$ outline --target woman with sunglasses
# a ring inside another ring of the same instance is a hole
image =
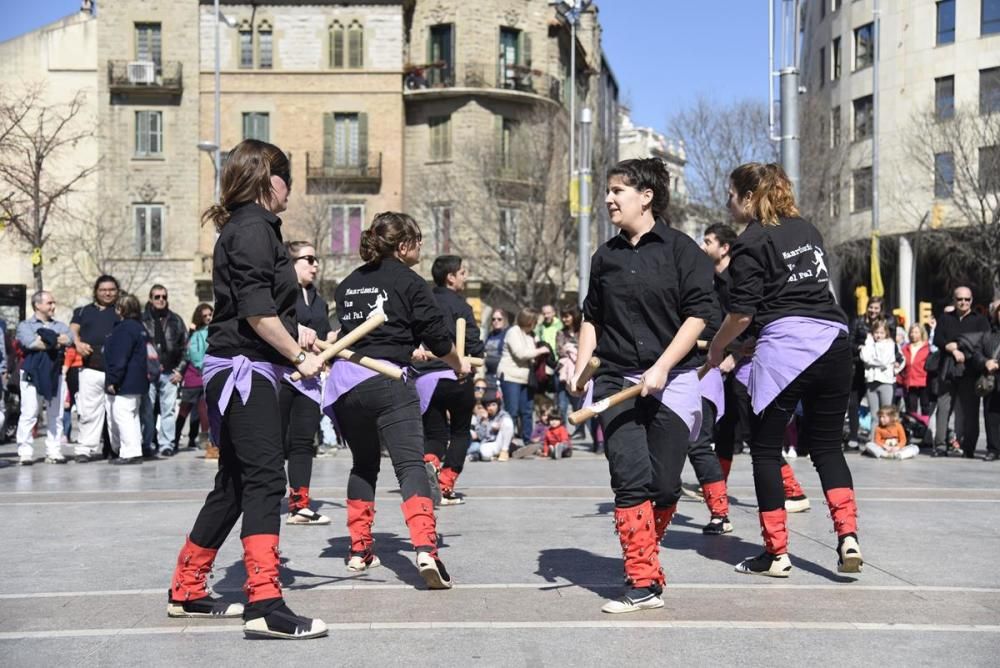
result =
[[[281,501],[285,491],[284,455],[281,413],[277,393],[281,377],[296,370],[305,378],[315,377],[323,367],[319,357],[299,345],[295,308],[300,289],[292,262],[282,242],[280,213],[286,209],[291,182],[289,159],[277,146],[256,140],[244,140],[232,150],[221,173],[221,201],[203,213],[203,220],[213,222],[218,232],[213,259],[213,286],[216,309],[209,331],[203,370],[213,439],[220,449],[219,472],[178,558],[168,596],[168,615],[175,617],[243,617],[246,636],[304,639],[326,635],[328,629],[321,620],[295,615],[284,602],[279,577],[279,538]],[[249,605],[230,604],[210,596],[205,583],[218,551],[240,516]]]
[[[331,519],[311,510],[309,492],[316,437],[321,419],[321,412],[316,396],[308,396],[287,381],[282,381],[279,393],[287,466],[289,494],[287,525],[328,525]],[[296,274],[299,287],[296,309],[299,345],[306,350],[313,350],[317,339],[328,341],[331,335],[327,304],[314,285],[318,271],[319,262],[312,244],[305,241],[292,241],[285,244]]]
[[[509,321],[506,313],[503,309],[497,308],[491,313],[490,327],[484,342],[484,371],[487,382],[497,386],[497,369],[501,359],[506,332],[509,327]]]

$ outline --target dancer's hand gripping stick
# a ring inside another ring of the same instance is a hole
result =
[[[386,317],[384,313],[376,313],[371,316],[360,325],[349,333],[340,338],[335,342],[320,353],[319,357],[324,362],[329,361],[338,356],[340,352],[348,348],[368,334],[382,325],[386,321]],[[296,381],[301,379],[301,374],[296,372],[291,375],[291,380]]]
[[[344,349],[337,353],[337,358],[346,360],[377,372],[395,380],[401,380],[404,372],[396,367],[376,359],[361,355],[349,349]],[[324,350],[333,345],[317,340],[316,345]]]
[[[602,400],[587,407],[574,412],[569,416],[568,420],[571,425],[576,426],[596,416],[610,408],[641,395],[643,385],[639,383],[609,396]],[[708,365],[704,365],[697,370],[699,380],[705,376],[711,369]]]

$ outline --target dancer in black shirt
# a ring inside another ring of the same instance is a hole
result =
[[[602,607],[606,613],[621,613],[664,606],[660,596],[665,579],[659,560],[659,543],[675,510],[680,491],[680,476],[690,439],[699,431],[701,403],[697,374],[696,341],[713,312],[712,267],[707,257],[689,237],[667,225],[665,216],[669,201],[669,176],[661,161],[654,159],[623,161],[609,172],[606,201],[611,221],[621,231],[598,248],[592,259],[573,387],[594,354],[603,362],[593,381],[592,398],[599,401],[633,384],[642,384],[642,395],[600,412],[615,499],[615,523],[623,552],[626,577],[630,587],[623,597]]]

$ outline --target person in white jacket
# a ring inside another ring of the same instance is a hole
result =
[[[884,320],[879,320],[874,325],[861,351],[861,359],[865,366],[864,371],[870,412],[874,416],[879,409],[893,404],[894,384],[896,375],[901,371],[905,362],[897,362],[897,347],[895,341],[889,336],[888,327]]]
[[[537,320],[537,312],[531,308],[522,308],[516,319],[516,326],[509,328],[505,336],[501,358],[497,370],[506,409],[515,421],[520,420],[520,429],[514,435],[520,435],[525,445],[529,442],[533,426],[533,402],[534,394],[529,383],[536,357],[550,354],[550,349],[536,342],[533,335],[533,329]],[[501,456],[500,461],[506,461],[506,457]]]

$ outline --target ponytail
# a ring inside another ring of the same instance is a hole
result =
[[[366,262],[376,262],[393,255],[401,244],[417,242],[422,238],[420,228],[414,219],[408,214],[399,212],[384,212],[376,214],[370,227],[363,232],[361,236],[359,253],[362,260]]]
[[[747,213],[753,218],[765,225],[778,225],[781,218],[799,217],[800,213],[796,205],[792,185],[782,167],[775,163],[747,163],[738,167],[731,173],[730,178],[738,197],[742,198],[746,193],[750,193],[750,200]]]

